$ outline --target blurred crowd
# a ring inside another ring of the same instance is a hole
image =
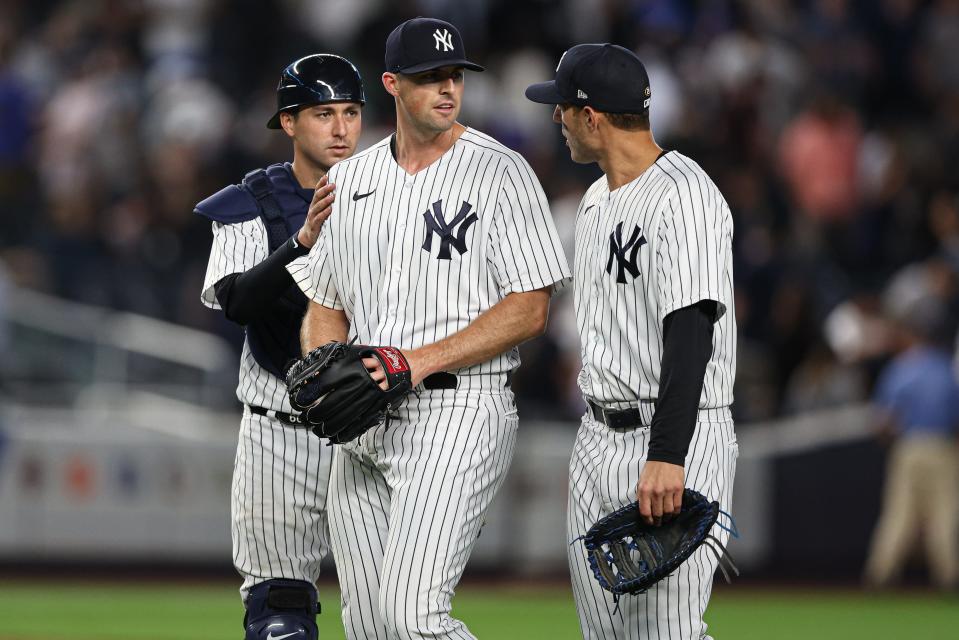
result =
[[[717,182],[735,215],[736,310],[741,334],[735,412],[739,420],[755,420],[867,398],[881,367],[899,345],[897,328],[930,299],[938,305],[936,335],[942,345],[955,343],[959,264],[959,0],[139,0],[5,0],[0,7],[0,271],[10,283],[94,304],[133,311],[237,337],[224,321],[198,303],[211,237],[209,226],[192,213],[194,203],[258,166],[291,158],[286,136],[266,129],[279,73],[288,62],[308,53],[330,50],[356,62],[368,85],[362,147],[385,136],[392,125],[393,108],[379,82],[385,37],[396,24],[415,15],[442,17],[460,26],[471,58],[488,66],[485,74],[468,74],[463,120],[525,154],[543,183],[570,253],[576,204],[599,170],[572,164],[547,108],[526,101],[522,91],[529,83],[550,78],[561,53],[574,43],[610,41],[635,49],[648,67],[652,88],[651,126],[659,143],[695,158]],[[517,388],[528,415],[570,417],[578,415],[578,342],[568,295],[556,303],[548,336],[526,348]]]

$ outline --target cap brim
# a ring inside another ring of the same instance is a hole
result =
[[[480,65],[464,59],[451,59],[449,60],[436,60],[413,65],[399,70],[398,73],[409,75],[449,66],[459,67],[478,72],[482,72],[486,69]]]
[[[566,103],[568,100],[562,97],[557,88],[555,80],[531,85],[525,90],[525,96],[530,100],[534,102],[553,105]]]

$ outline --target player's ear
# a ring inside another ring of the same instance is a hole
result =
[[[389,94],[395,97],[398,95],[398,85],[400,80],[396,74],[385,72],[382,76],[382,82],[385,89]]]
[[[285,133],[290,137],[294,137],[294,124],[296,119],[296,115],[287,111],[285,111],[280,113],[280,124]]]
[[[599,113],[591,107],[587,105],[582,108],[582,113],[586,127],[590,132],[594,132],[598,129]]]

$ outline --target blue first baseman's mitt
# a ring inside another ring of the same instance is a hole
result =
[[[681,513],[658,526],[649,525],[642,519],[637,501],[625,506],[600,520],[581,538],[587,551],[589,565],[601,586],[614,594],[614,598],[627,594],[643,593],[676,570],[701,545],[705,544],[718,558],[720,567],[726,580],[730,581],[729,572],[739,573],[721,542],[709,533],[720,513],[719,503],[710,501],[696,491],[686,488],[684,492]]]

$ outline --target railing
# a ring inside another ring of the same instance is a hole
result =
[[[203,404],[209,404],[222,399],[224,387],[236,385],[236,358],[228,343],[218,336],[137,314],[106,309],[65,300],[27,289],[9,289],[3,311],[9,334],[3,374],[14,390],[27,387],[16,383],[40,378],[53,384],[82,389],[110,387],[112,394],[124,394],[131,387],[146,388]]]

